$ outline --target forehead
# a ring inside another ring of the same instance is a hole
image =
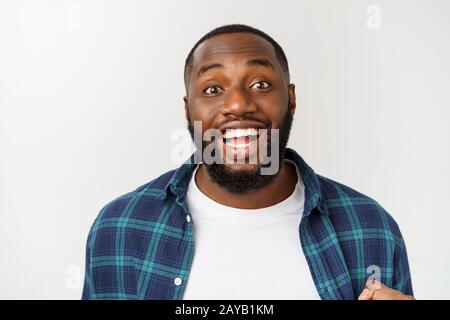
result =
[[[263,38],[257,35],[249,33],[232,33],[228,34],[217,35],[206,40],[199,45],[195,51],[193,57],[193,70],[197,69],[206,63],[217,62],[223,63],[225,60],[234,59],[263,58],[269,60],[275,66],[281,68],[278,61],[272,44]]]

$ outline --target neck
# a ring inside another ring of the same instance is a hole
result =
[[[223,205],[241,209],[258,209],[274,205],[282,201],[290,196],[294,190],[297,180],[297,176],[295,167],[287,162],[283,161],[278,174],[272,182],[272,183],[265,187],[257,190],[252,191],[242,195],[233,193],[230,192],[212,180],[203,164],[200,164],[195,177],[195,181],[199,189],[206,195],[213,200]]]

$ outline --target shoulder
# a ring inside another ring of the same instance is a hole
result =
[[[131,226],[135,227],[139,224],[143,226],[147,223],[152,221],[156,221],[160,213],[162,207],[167,200],[165,188],[169,182],[175,170],[171,170],[164,173],[158,177],[138,187],[134,190],[117,197],[102,207],[90,229],[88,239],[88,243],[93,240],[98,232],[101,230],[105,233],[111,234],[115,229]]]
[[[317,175],[321,190],[321,194],[333,225],[341,232],[351,231],[352,233],[359,232],[366,234],[373,233],[395,242],[400,245],[404,243],[397,223],[391,214],[386,211],[376,200],[348,186],[321,175]]]
[[[153,203],[160,201],[165,197],[165,187],[170,180],[174,171],[173,169],[161,175],[153,180],[138,187],[134,190],[118,197],[106,204],[100,211],[99,218],[118,217],[126,215],[130,213],[129,211],[135,209],[138,203],[142,209],[151,209]]]

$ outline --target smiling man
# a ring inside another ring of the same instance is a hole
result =
[[[296,107],[295,85],[290,83],[288,62],[282,48],[269,36],[261,31],[245,25],[227,25],[211,31],[196,43],[186,59],[184,77],[186,88],[184,100],[189,133],[202,136],[196,153],[180,167],[112,201],[101,210],[90,231],[87,244],[86,270],[82,299],[413,299],[406,247],[396,222],[376,201],[342,184],[317,174],[294,150],[286,147]]]

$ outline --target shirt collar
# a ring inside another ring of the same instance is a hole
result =
[[[318,212],[324,214],[328,214],[322,195],[318,178],[316,174],[313,170],[295,150],[286,147],[285,158],[294,161],[298,167],[305,187],[305,194],[304,217],[308,216],[317,209]],[[178,169],[176,169],[165,188],[165,193],[170,192],[177,198],[177,202],[183,203],[183,200],[186,196],[188,186],[195,168],[197,164],[194,162],[195,156],[195,152]]]

